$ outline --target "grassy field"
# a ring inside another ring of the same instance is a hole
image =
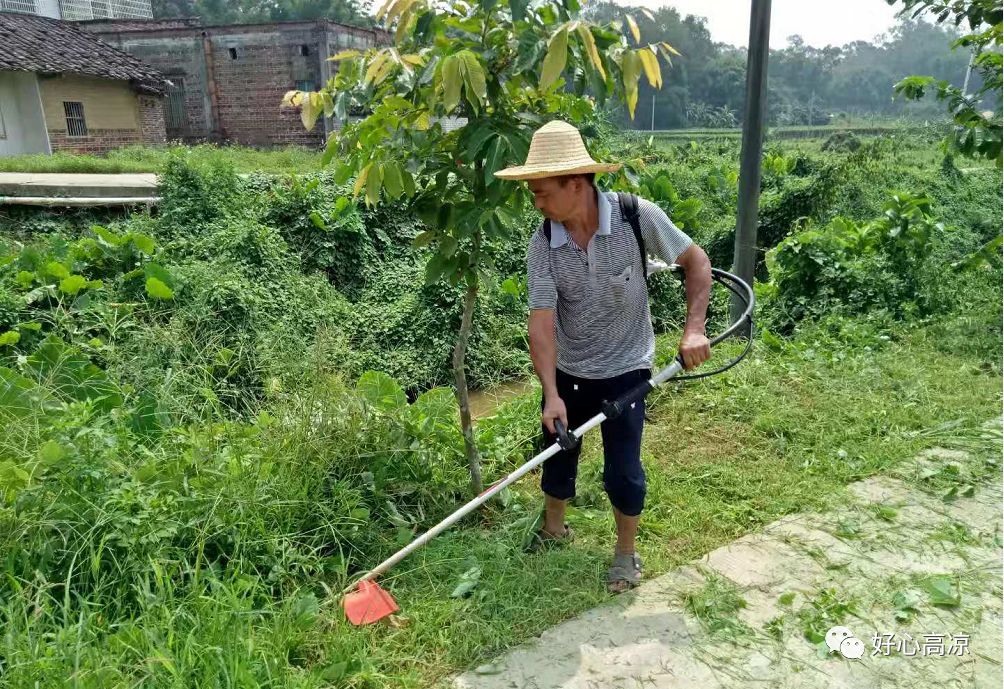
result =
[[[470,668],[607,599],[602,580],[613,545],[613,524],[599,482],[598,439],[588,436],[580,472],[579,493],[568,516],[579,537],[567,548],[527,556],[520,548],[541,505],[535,477],[524,478],[503,506],[501,501],[432,543],[381,580],[403,608],[400,614],[377,625],[357,629],[346,623],[338,603],[338,580],[317,580],[277,601],[243,578],[208,579],[203,594],[176,591],[168,562],[160,563],[152,580],[136,581],[146,600],[131,621],[110,624],[100,607],[80,606],[61,594],[0,601],[8,625],[4,669],[16,687],[49,686],[56,676],[77,687],[182,686],[254,686],[301,687],[442,687],[454,672]],[[655,392],[643,453],[650,485],[639,541],[648,576],[657,575],[789,513],[839,505],[848,482],[889,470],[924,447],[963,445],[980,453],[987,475],[999,467],[999,447],[976,440],[980,424],[1001,412],[1000,310],[991,308],[939,322],[885,329],[851,319],[806,328],[775,350],[759,342],[751,358],[723,377]],[[535,416],[538,400],[532,392],[507,402],[501,413]],[[664,358],[676,343],[664,337],[658,344]],[[457,585],[474,584],[467,597],[454,596]],[[40,630],[54,627],[62,631],[42,641]]]
[[[17,172],[108,173],[159,172],[170,158],[178,156],[197,164],[210,161],[223,161],[231,164],[240,172],[260,171],[293,173],[312,172],[320,170],[320,152],[298,147],[262,150],[238,146],[216,146],[208,145],[155,147],[132,146],[114,150],[102,155],[88,155],[57,152],[51,155],[40,154],[0,157],[0,172]]]
[[[320,169],[320,152],[302,147],[290,147],[270,149],[257,149],[238,146],[218,146],[205,144],[192,146],[175,145],[158,147],[130,146],[99,155],[56,152],[51,155],[38,154],[0,157],[0,172],[126,173],[131,172],[158,172],[171,157],[182,156],[196,163],[213,160],[224,161],[234,165],[238,172],[260,171],[294,173],[312,172]],[[848,132],[862,137],[905,134],[922,127],[921,124],[897,123],[859,123],[811,126],[772,127],[767,130],[767,140],[810,139],[823,139],[837,132]],[[742,129],[696,129],[662,130],[654,132],[655,140],[665,143],[680,143],[718,138],[740,139]],[[653,133],[643,130],[629,131],[625,134],[646,138]]]
[[[781,126],[768,128],[765,136],[766,140],[811,139],[824,139],[836,133],[847,133],[862,137],[904,134],[923,128],[921,124],[911,125],[896,124],[878,125],[837,125],[798,126]],[[679,143],[688,141],[720,138],[739,139],[742,135],[742,128],[691,128],[687,129],[649,131],[642,129],[630,131],[630,135],[645,136],[654,135],[656,140],[671,143]]]

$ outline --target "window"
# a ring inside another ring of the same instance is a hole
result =
[[[0,11],[5,11],[26,13],[37,14],[37,10],[35,0],[0,0]]]
[[[237,49],[233,47],[232,47],[228,49],[230,58],[233,60],[236,60],[238,56],[237,53]]]
[[[309,50],[309,46],[306,44],[302,44],[299,48],[299,52],[300,56],[309,56],[310,52]]]
[[[167,90],[167,99],[166,118],[165,125],[168,130],[183,130],[187,128],[188,124],[185,100],[185,88],[184,79],[180,77],[170,77],[171,84]]]
[[[312,91],[316,90],[315,83],[311,80],[297,80],[295,83],[295,89],[301,91]]]
[[[68,136],[75,137],[83,137],[88,135],[87,128],[84,116],[83,106],[81,102],[63,102],[64,110],[66,119]]]

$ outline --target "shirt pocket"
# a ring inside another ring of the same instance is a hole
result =
[[[633,292],[633,286],[632,282],[636,282],[639,278],[635,276],[634,266],[629,265],[620,272],[613,274],[607,276],[608,287],[612,300],[614,306],[620,308],[624,306]]]

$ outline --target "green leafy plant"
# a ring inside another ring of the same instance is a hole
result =
[[[899,315],[907,312],[912,304],[923,301],[922,267],[932,250],[934,242],[944,234],[945,227],[930,215],[930,200],[923,196],[896,194],[886,203],[882,218],[866,223],[858,223],[843,217],[836,218],[823,228],[805,230],[789,236],[767,254],[767,262],[773,284],[787,314],[797,320],[807,315],[820,314],[836,305],[854,313],[881,307]]]

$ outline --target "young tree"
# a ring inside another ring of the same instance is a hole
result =
[[[914,17],[924,13],[934,14],[938,24],[951,20],[957,26],[967,21],[970,32],[952,43],[953,48],[963,46],[969,48],[973,56],[972,64],[982,78],[982,84],[972,93],[966,93],[946,80],[937,81],[933,76],[910,76],[895,85],[896,92],[908,98],[917,99],[923,97],[927,88],[935,86],[938,100],[946,102],[953,121],[953,129],[945,141],[947,150],[956,150],[966,156],[988,159],[1002,166],[1002,113],[1000,107],[1002,80],[1002,21],[1004,17],[1004,3],[1000,0],[901,0],[905,6],[903,12],[913,11]],[[968,269],[983,265],[999,257],[1004,238],[1004,232],[993,238],[975,253],[956,264],[959,268]],[[981,101],[993,94],[994,110],[981,110]],[[892,4],[899,0],[887,0]]]
[[[593,111],[594,101],[586,96],[587,89],[601,102],[612,96],[625,100],[633,118],[642,72],[653,86],[662,84],[659,56],[669,62],[674,49],[667,43],[642,44],[635,20],[626,18],[634,43],[630,44],[617,22],[600,25],[577,19],[579,0],[552,0],[531,4],[526,0],[447,0],[388,0],[376,15],[393,35],[393,45],[374,48],[366,52],[346,51],[330,58],[338,63],[338,73],[318,92],[289,91],[283,103],[300,107],[303,122],[309,130],[319,116],[335,114],[343,123],[352,106],[369,106],[373,113],[329,136],[324,163],[335,162],[339,184],[355,177],[354,194],[364,194],[367,205],[404,198],[427,226],[414,243],[434,249],[425,271],[428,284],[444,279],[465,287],[462,317],[452,359],[458,405],[473,489],[481,492],[480,460],[471,424],[465,368],[467,347],[479,286],[493,272],[485,241],[514,232],[515,210],[524,206],[529,197],[523,184],[497,179],[493,172],[524,161],[534,130],[553,118],[579,123]],[[466,116],[465,126],[446,133],[439,120],[446,116]]]
[[[937,24],[952,21],[956,27],[966,22],[970,31],[952,43],[952,47],[967,47],[973,54],[972,66],[980,72],[982,83],[974,93],[966,93],[946,80],[939,80],[931,76],[909,76],[895,85],[895,91],[909,99],[921,99],[929,88],[935,87],[938,100],[946,102],[953,121],[953,131],[946,143],[966,156],[990,159],[1001,165],[1002,159],[1002,120],[999,106],[1002,82],[1002,0],[887,0],[891,4],[903,3],[904,13],[913,11],[913,18],[925,13],[933,15]],[[992,93],[994,97],[995,110],[984,111],[981,107],[982,100]]]

